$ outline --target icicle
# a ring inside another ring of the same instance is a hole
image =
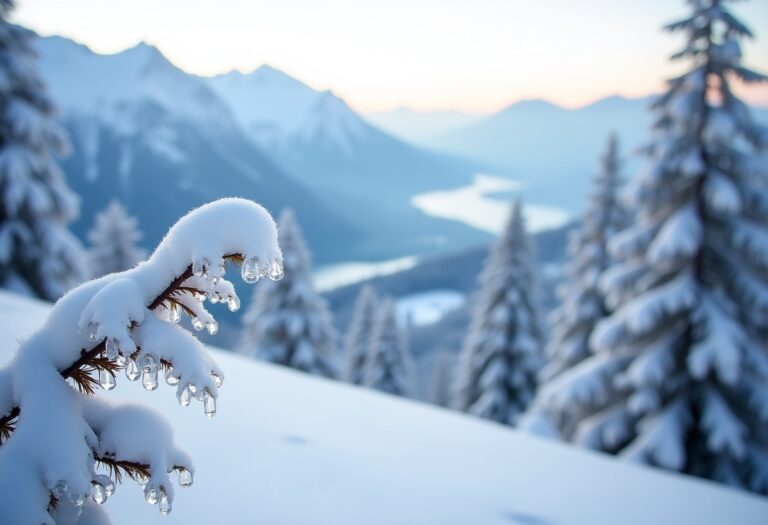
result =
[[[105,345],[106,351],[106,357],[111,361],[116,361],[119,354],[119,342],[116,338],[110,337],[106,341]]]
[[[207,387],[203,392],[203,397],[204,411],[205,415],[209,418],[213,418],[216,413],[216,400],[211,394]]]
[[[189,406],[191,399],[192,394],[188,386],[183,387],[177,394],[177,398],[181,406],[185,407]]]
[[[173,374],[173,367],[169,366],[165,372],[165,377],[166,383],[170,386],[177,386],[180,381],[180,377]]]
[[[179,483],[181,487],[188,487],[192,486],[193,482],[193,476],[192,472],[185,468],[181,468],[179,471]]]
[[[208,269],[211,263],[207,258],[202,258],[194,261],[192,268],[193,274],[197,277],[207,278],[208,274]]]
[[[94,483],[92,486],[92,500],[98,504],[103,504],[107,499],[107,495],[105,489],[102,485],[98,483]]]
[[[111,390],[115,388],[116,384],[115,378],[113,374],[109,371],[103,368],[99,370],[99,382],[102,388],[106,390]]]
[[[215,304],[219,302],[220,298],[217,292],[213,291],[209,291],[207,294],[207,298],[208,300],[211,304]]]
[[[172,303],[168,309],[168,321],[175,324],[179,323],[181,319],[179,308],[177,303]]]
[[[53,494],[58,498],[62,498],[68,491],[68,483],[64,480],[57,481],[52,490]]]
[[[115,491],[115,483],[110,480],[105,482],[104,486],[104,490],[105,494],[109,497],[113,495]]]
[[[252,284],[258,281],[260,277],[259,258],[257,257],[252,257],[245,260],[242,265],[241,272],[242,279],[247,283]]]
[[[162,515],[166,515],[170,513],[172,509],[171,503],[163,487],[161,485],[160,490],[159,510]]]
[[[241,305],[239,298],[237,295],[232,295],[227,298],[227,305],[230,312],[235,312],[239,310]]]
[[[284,272],[282,264],[278,260],[273,260],[270,265],[269,273],[268,275],[271,280],[277,281],[283,278]]]
[[[158,386],[158,366],[156,357],[151,354],[147,354],[143,357],[142,366],[142,370],[143,374],[142,379],[142,384],[146,390],[151,391],[155,390]]]
[[[89,340],[94,341],[97,339],[98,333],[98,324],[92,321],[87,324],[86,330],[87,336]]]
[[[212,320],[212,321],[207,322],[205,326],[207,331],[210,335],[215,335],[218,331],[218,324],[216,321]]]
[[[131,381],[136,381],[140,377],[141,373],[137,364],[135,360],[129,357],[125,371],[126,377]]]
[[[215,372],[211,372],[211,375],[214,381],[214,383],[217,388],[221,388],[221,387],[223,383],[223,378]]]
[[[153,485],[149,485],[145,490],[145,501],[149,504],[153,505],[157,503],[159,499],[158,489]]]
[[[191,322],[192,326],[196,331],[200,331],[203,329],[204,325],[202,321],[198,318],[197,317],[193,318]]]
[[[77,508],[82,508],[85,502],[85,497],[82,493],[76,492],[71,492],[69,495],[70,502]]]

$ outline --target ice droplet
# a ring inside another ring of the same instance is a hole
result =
[[[215,304],[219,302],[220,298],[218,293],[214,291],[210,291],[207,293],[207,297],[208,301],[212,304]]]
[[[188,487],[192,486],[193,482],[193,476],[192,472],[185,468],[179,469],[179,483],[181,487]]]
[[[165,372],[165,377],[166,383],[170,386],[177,386],[180,381],[180,377],[175,375],[172,367],[168,367]]]
[[[216,401],[208,389],[209,388],[205,388],[203,392],[203,397],[204,413],[209,419],[214,417],[216,413]]]
[[[217,388],[221,388],[221,387],[223,383],[223,378],[215,372],[211,372],[212,377]]]
[[[87,325],[86,330],[87,336],[89,340],[94,341],[97,339],[98,329],[98,324],[92,321],[90,321]]]
[[[119,341],[113,337],[108,337],[105,343],[106,355],[108,360],[115,361],[119,354]]]
[[[149,504],[155,504],[159,501],[159,496],[157,488],[153,485],[150,485],[145,488],[145,501]]]
[[[271,280],[277,281],[283,278],[284,274],[284,270],[282,264],[277,260],[273,260],[270,265],[269,273],[268,275]]]
[[[98,504],[103,504],[107,499],[107,495],[105,489],[102,485],[98,483],[94,483],[92,486],[92,499]]]
[[[131,358],[129,358],[125,369],[125,373],[127,378],[131,381],[136,381],[140,377],[141,373],[137,364],[135,360]]]
[[[175,324],[180,322],[181,318],[180,311],[177,303],[172,303],[168,310],[168,320]]]
[[[115,491],[115,483],[110,480],[103,485],[105,493],[108,497],[113,495]]]
[[[245,260],[242,265],[241,270],[241,275],[243,280],[247,283],[252,284],[258,281],[260,277],[259,270],[259,257],[252,257]]]
[[[143,357],[142,364],[142,370],[143,374],[142,379],[142,384],[146,390],[151,391],[155,390],[158,386],[158,366],[156,357],[151,354],[147,354]]]
[[[70,501],[72,505],[78,508],[82,508],[85,502],[85,497],[82,493],[76,492],[71,492],[69,496]]]
[[[207,277],[208,271],[209,266],[210,268],[210,261],[206,258],[195,260],[192,267],[193,274],[197,277],[201,277],[203,278]]]
[[[113,374],[109,371],[105,369],[99,369],[99,382],[102,388],[106,390],[111,390],[115,388],[116,384],[115,378]]]
[[[210,335],[215,335],[218,331],[218,323],[215,321],[208,321],[205,326],[207,331]]]
[[[162,515],[166,515],[170,513],[172,509],[171,503],[163,487],[161,485],[160,491],[159,510]]]
[[[237,295],[232,295],[227,298],[227,305],[230,312],[235,312],[239,310],[241,305],[239,298]]]
[[[188,386],[183,387],[177,394],[178,401],[181,406],[185,407],[189,406],[191,399],[191,392]]]
[[[191,322],[192,326],[196,331],[200,331],[203,329],[204,325],[202,321],[198,318],[197,317],[193,318]]]

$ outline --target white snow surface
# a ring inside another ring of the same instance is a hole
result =
[[[195,484],[189,489],[178,488],[172,514],[163,518],[154,506],[145,504],[138,484],[128,480],[104,506],[114,524],[227,524],[338,525],[405,525],[438,523],[442,525],[597,525],[766,524],[768,499],[722,487],[712,483],[626,463],[451,412],[273,366],[222,351],[211,350],[227,377],[220,394],[217,416],[209,422],[198,409],[179,407],[164,385],[150,393],[118,376],[118,387],[104,396],[113,400],[148,402],[170,419],[178,443],[195,458]],[[0,334],[0,366],[10,361],[18,341],[41,325],[50,305],[0,291],[0,317],[5,328]]]

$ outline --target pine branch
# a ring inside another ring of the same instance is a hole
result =
[[[92,395],[98,390],[98,381],[92,374],[99,370],[106,370],[114,376],[120,367],[102,355],[106,348],[106,341],[104,340],[89,350],[82,349],[79,358],[60,372],[64,379],[73,379],[81,393]],[[151,302],[148,308],[154,310],[162,306],[167,308],[176,303],[185,310],[188,314],[192,315],[191,311],[173,298],[174,294],[180,291],[202,292],[183,284],[194,275],[190,264],[182,274],[177,277]],[[0,417],[0,446],[9,439],[15,429],[21,409],[16,405],[6,414]],[[244,257],[240,254],[231,254],[223,256],[224,260],[237,264],[242,264]],[[165,364],[170,367],[170,362]]]
[[[142,479],[149,479],[151,476],[151,468],[149,465],[137,462],[117,459],[111,454],[100,455],[95,451],[93,452],[94,459],[97,464],[106,468],[108,475],[114,479],[116,483],[122,483],[123,477],[129,477],[137,482]],[[178,465],[173,465],[172,470],[180,471],[186,467]]]

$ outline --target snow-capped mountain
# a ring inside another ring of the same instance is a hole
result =
[[[147,246],[154,245],[173,222],[190,208],[222,196],[233,195],[245,196],[263,203],[274,212],[285,206],[295,207],[306,225],[305,229],[320,261],[343,255],[343,247],[329,246],[327,241],[337,238],[328,229],[354,236],[356,230],[277,166],[250,140],[246,138],[229,108],[204,80],[184,72],[173,65],[154,47],[143,44],[114,55],[100,55],[81,45],[62,37],[49,37],[38,40],[40,68],[70,134],[73,153],[62,161],[68,182],[82,197],[82,214],[73,229],[82,236],[90,226],[95,215],[113,198],[119,198],[139,220]]]
[[[226,101],[251,140],[268,152],[275,162],[298,179],[348,220],[364,224],[370,235],[360,247],[367,256],[399,255],[431,251],[449,239],[454,243],[466,244],[484,239],[486,235],[465,225],[428,217],[412,206],[411,198],[419,193],[461,186],[471,183],[473,173],[482,169],[481,164],[418,148],[379,130],[356,113],[340,98],[329,91],[319,91],[270,66],[263,66],[248,74],[232,72],[209,79],[210,86]],[[388,246],[400,246],[400,254],[388,253]]]

